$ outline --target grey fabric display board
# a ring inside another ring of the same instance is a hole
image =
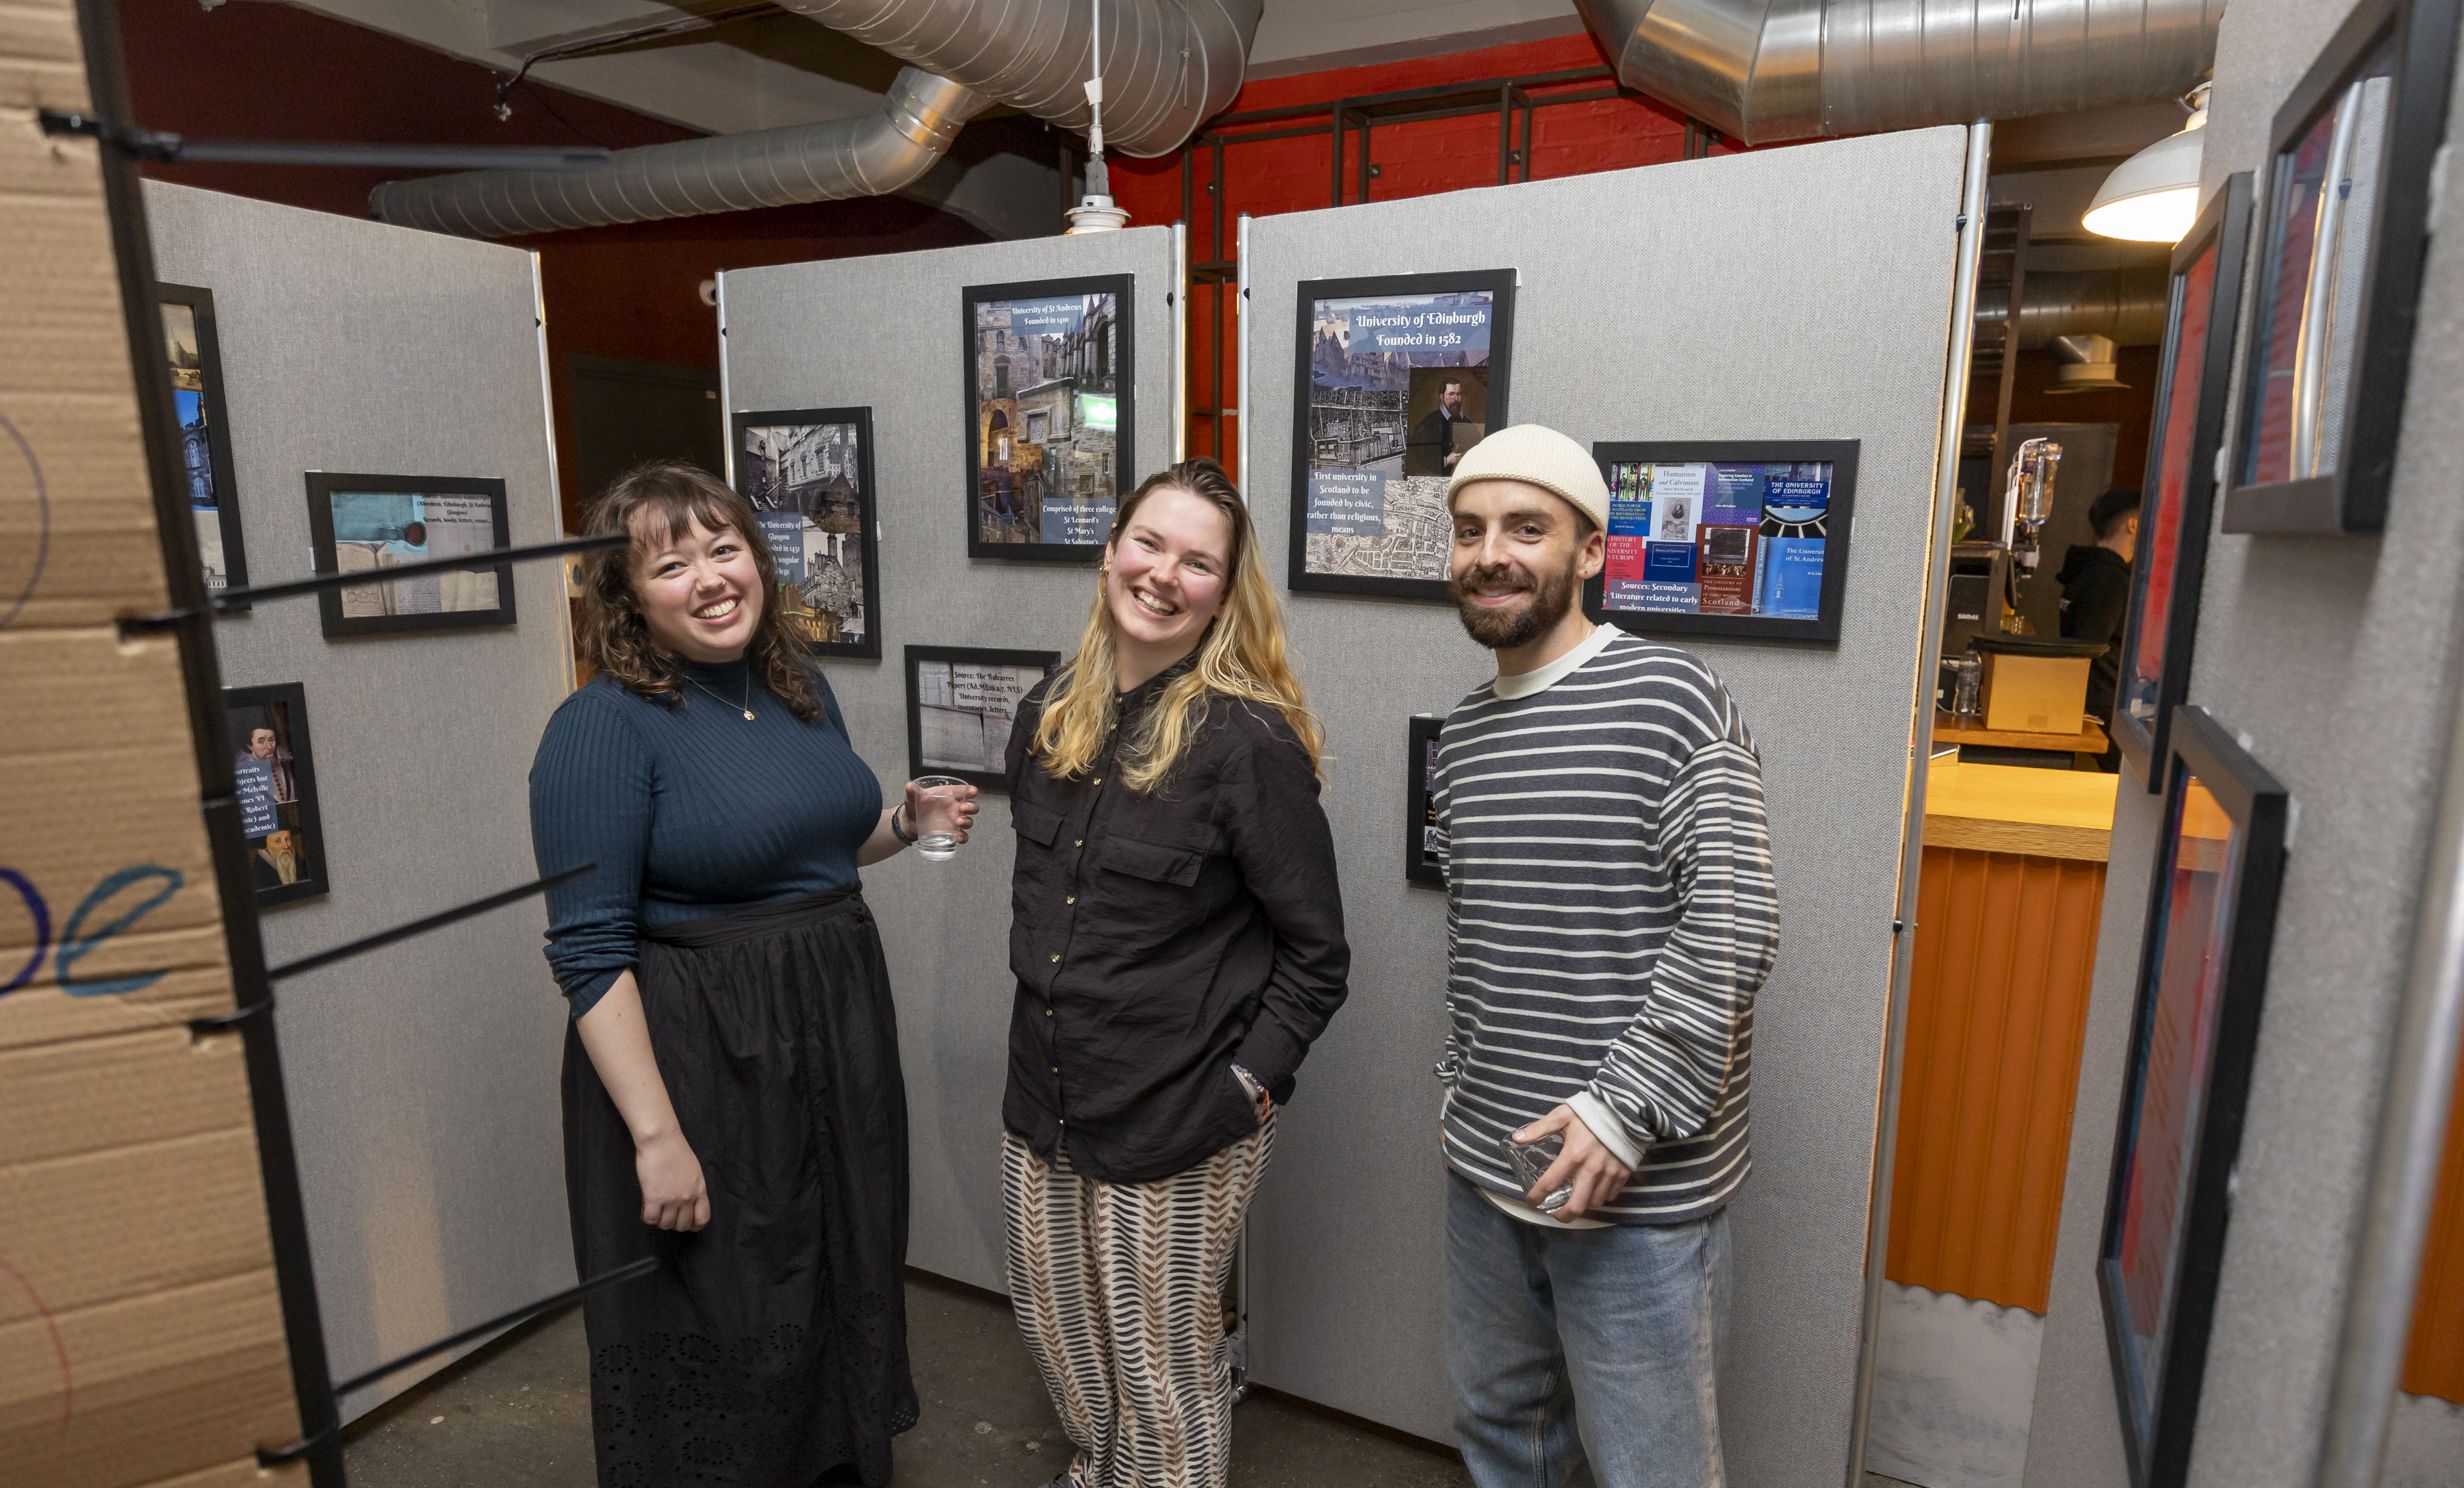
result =
[[[343,1377],[572,1282],[557,1086],[566,1011],[540,954],[544,912],[536,899],[280,985],[279,1033],[330,1360]],[[234,464],[252,578],[262,584],[311,572],[305,470],[500,477],[507,483],[513,542],[554,541],[558,520],[531,254],[518,251],[149,181],[144,187],[159,274],[215,293]],[[301,682],[314,740],[332,893],[266,911],[267,957],[277,963],[532,880],[526,773],[545,719],[569,689],[570,646],[558,565],[517,566],[516,627],[325,642],[314,599],[269,602],[217,626],[222,671],[230,685]],[[342,1402],[358,1415],[421,1376],[414,1368]]]
[[[1747,1488],[1840,1481],[1847,1460],[1906,769],[1964,153],[1963,131],[1944,128],[1258,220],[1250,224],[1250,493],[1272,573],[1285,571],[1296,281],[1491,267],[1516,269],[1514,418],[1556,427],[1578,440],[1859,439],[1855,542],[1840,639],[1836,646],[1704,639],[1691,643],[1739,698],[1765,762],[1782,910],[1780,958],[1758,1005],[1753,1083],[1754,1172],[1733,1208],[1736,1292],[1720,1396],[1731,1481]],[[1354,960],[1351,1001],[1304,1066],[1253,1220],[1252,1370],[1258,1382],[1434,1438],[1449,1436],[1441,1309],[1443,1182],[1436,1145],[1446,947],[1442,895],[1403,881],[1406,719],[1449,709],[1494,669],[1444,604],[1313,595],[1286,597],[1298,663],[1335,755],[1329,792]]]
[[[868,405],[873,408],[882,593],[871,599],[884,659],[824,663],[858,749],[893,800],[907,774],[903,647],[913,645],[1074,651],[1095,592],[1094,560],[1070,564],[967,558],[961,295],[964,286],[1129,273],[1134,275],[1135,479],[1170,462],[1177,273],[1168,228],[735,271],[724,275],[724,394],[730,411]],[[1013,980],[1006,967],[1012,839],[1005,798],[989,792],[974,840],[950,862],[930,864],[910,852],[865,871],[866,891],[888,949],[909,1097],[913,1215],[911,1264],[989,1289],[1004,1286],[998,1146]]]
[[[2433,216],[2386,531],[2378,537],[2211,536],[2189,691],[2290,788],[2299,813],[2283,881],[2189,1479],[2193,1488],[2283,1488],[2315,1481],[2355,1243],[2369,1221],[2364,1206],[2455,693],[2464,510],[2454,499],[2453,450],[2464,434],[2464,349],[2453,330],[2464,317],[2464,206],[2451,193]],[[2126,773],[2119,802],[2028,1457],[2029,1488],[2121,1488],[2130,1482],[2094,1271],[2163,801]],[[2203,202],[2234,171],[2257,169],[2264,202],[2270,120],[2353,6],[2345,0],[2234,0],[2218,32],[2213,109],[2202,151]],[[2240,346],[2251,337],[2260,254],[2253,252],[2244,278]],[[2464,105],[2450,99],[2448,141],[2464,126]],[[2234,405],[2251,395],[2236,355]]]

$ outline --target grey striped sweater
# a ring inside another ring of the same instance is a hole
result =
[[[1485,684],[1452,711],[1441,734],[1435,795],[1448,889],[1451,952],[1444,1127],[1449,1166],[1491,1193],[1521,1195],[1498,1146],[1501,1137],[1567,1102],[1595,1112],[1603,1104],[1644,1160],[1600,1218],[1622,1223],[1675,1224],[1717,1211],[1749,1170],[1748,1098],[1753,1000],[1774,959],[1777,909],[1758,758],[1735,705],[1712,671],[1688,652],[1620,634],[1546,689],[1514,699]]]

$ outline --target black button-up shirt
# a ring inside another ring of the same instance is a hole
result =
[[[1118,779],[1117,749],[1165,687],[1192,665],[1185,660],[1121,698],[1118,728],[1083,778],[1058,778],[1029,755],[1046,688],[1025,698],[1007,747],[1007,780],[1017,839],[1010,962],[1018,980],[1003,1122],[1048,1161],[1064,1142],[1073,1170],[1109,1182],[1149,1182],[1187,1171],[1257,1128],[1257,1110],[1231,1066],[1240,1064],[1282,1104],[1309,1047],[1346,997],[1349,962],[1331,840],[1309,754],[1273,708],[1217,696],[1168,779],[1150,793],[1131,790]]]

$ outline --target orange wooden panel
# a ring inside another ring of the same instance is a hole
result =
[[[1892,1280],[2042,1312],[2046,1307],[2105,870],[2102,863],[1929,846],[1924,852],[1885,1271]]]
[[[2459,1082],[2451,1112],[2440,1184],[2427,1241],[2402,1389],[2415,1394],[2434,1395],[2464,1405],[2464,1082]]]

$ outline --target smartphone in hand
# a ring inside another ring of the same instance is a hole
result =
[[[1564,1144],[1563,1132],[1551,1132],[1530,1143],[1517,1142],[1510,1131],[1499,1139],[1510,1171],[1525,1193],[1540,1182],[1562,1154]],[[1572,1185],[1571,1180],[1552,1193],[1545,1196],[1538,1206],[1542,1213],[1553,1214],[1571,1198]]]

